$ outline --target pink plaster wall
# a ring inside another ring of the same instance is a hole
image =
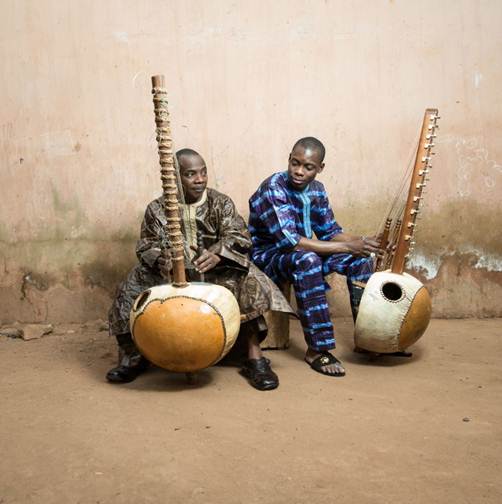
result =
[[[150,75],[166,73],[170,95],[174,137],[177,147],[190,146],[200,151],[208,163],[212,186],[231,195],[242,213],[247,215],[247,199],[263,177],[285,168],[290,146],[299,136],[317,135],[327,145],[326,169],[321,178],[329,191],[337,216],[347,230],[368,234],[375,230],[408,162],[425,106],[439,107],[442,118],[435,163],[412,266],[433,290],[436,316],[502,316],[502,254],[500,198],[502,194],[502,104],[499,94],[502,82],[502,5],[498,0],[349,1],[293,0],[263,1],[24,1],[3,1],[0,5],[0,95],[3,103],[0,118],[0,297],[2,321],[77,321],[105,316],[111,292],[134,260],[133,249],[144,207],[160,190],[150,94]],[[336,313],[347,314],[346,296],[337,288],[331,300]]]

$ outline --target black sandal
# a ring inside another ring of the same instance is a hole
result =
[[[335,356],[328,352],[323,352],[310,363],[305,356],[305,361],[309,364],[311,368],[320,373],[329,376],[337,377],[341,377],[345,376],[345,371],[334,373],[329,373],[324,370],[325,366],[332,364],[338,364],[342,365],[341,361],[336,358]]]

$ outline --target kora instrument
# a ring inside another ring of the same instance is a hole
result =
[[[356,346],[367,351],[382,353],[391,353],[403,351],[417,341],[424,333],[429,323],[432,310],[431,298],[425,286],[417,279],[404,271],[405,265],[414,244],[413,239],[425,185],[432,165],[433,146],[439,117],[437,109],[427,109],[424,116],[409,187],[406,203],[396,209],[394,204],[385,222],[380,244],[383,254],[376,262],[376,270],[367,283],[360,303],[355,325],[354,337]]]
[[[170,246],[169,251],[166,246],[162,251],[166,258],[170,253],[173,265],[173,279],[171,283],[153,287],[144,291],[136,300],[130,313],[130,326],[134,341],[140,352],[151,362],[170,371],[191,373],[208,367],[217,362],[226,355],[236,341],[240,327],[240,311],[237,301],[231,291],[221,286],[202,282],[188,283],[186,279],[184,246],[179,207],[178,194],[182,194],[182,188],[177,184],[176,161],[171,135],[167,96],[164,84],[164,76],[152,76],[152,87],[158,148],[164,199],[164,206],[167,222],[165,230]]]

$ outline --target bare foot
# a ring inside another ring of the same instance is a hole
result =
[[[314,370],[322,374],[338,377],[345,376],[345,370],[341,362],[332,354],[326,351],[321,353],[309,348],[306,353],[305,360]]]

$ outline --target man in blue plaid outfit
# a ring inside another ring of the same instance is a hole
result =
[[[314,137],[305,137],[296,142],[289,157],[287,172],[276,173],[264,181],[249,200],[250,209],[249,226],[253,242],[252,261],[277,283],[291,282],[294,286],[299,315],[308,347],[305,360],[315,371],[333,376],[345,376],[343,364],[329,351],[335,348],[335,339],[325,291],[329,288],[323,277],[334,271],[346,276],[353,315],[355,319],[365,283],[373,272],[373,258],[378,252],[378,241],[374,238],[366,238],[345,233],[336,221],[323,184],[314,179],[324,168],[325,147]]]

